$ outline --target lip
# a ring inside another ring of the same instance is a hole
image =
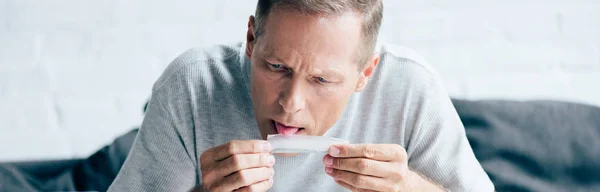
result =
[[[294,124],[294,126],[287,124],[281,123],[278,121],[272,119],[271,121],[271,125],[274,132],[278,134],[280,133],[277,131],[276,124],[278,124],[282,125],[286,127],[293,128],[299,128],[298,132],[296,133],[304,132],[305,130],[305,128],[300,126],[295,126]]]
[[[273,123],[277,123],[282,125],[286,127],[295,128],[302,128],[304,127],[292,125],[282,123],[278,121],[274,120],[273,121],[272,119]]]

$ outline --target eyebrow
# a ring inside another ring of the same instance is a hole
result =
[[[269,48],[271,47],[266,47],[264,50],[264,54],[263,58],[266,60],[269,60],[277,62],[279,64],[285,64],[285,60],[276,55],[274,49]]]
[[[285,63],[283,59],[282,59],[277,56],[273,55],[267,55],[263,58],[269,62],[273,63],[274,64],[281,64],[286,65],[286,61]]]
[[[344,73],[336,69],[316,69],[316,71],[321,71],[319,72],[315,72],[315,70],[314,70],[309,73],[312,73],[316,75],[330,77],[332,76],[340,80],[345,80]],[[268,61],[273,61],[277,63],[278,64],[282,64],[286,66],[287,66],[286,62],[284,62],[285,60],[279,57],[271,48],[267,47],[264,52],[265,53],[263,58]]]
[[[336,69],[330,69],[326,70],[318,69],[320,72],[321,73],[312,72],[316,75],[328,77],[332,77],[336,78],[340,80],[344,80],[345,78],[344,73]]]

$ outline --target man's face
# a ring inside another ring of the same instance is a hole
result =
[[[361,40],[361,21],[359,17],[351,13],[335,16],[303,15],[293,12],[275,10],[269,14],[263,33],[259,38],[254,37],[253,18],[250,19],[246,52],[251,61],[251,94],[255,115],[262,137],[266,138],[267,134],[278,134],[323,135],[340,117],[351,94],[363,87],[375,64],[368,65],[364,70],[357,70],[360,64],[356,62],[358,50]]]

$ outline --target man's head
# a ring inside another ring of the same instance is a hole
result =
[[[374,52],[378,32],[382,17],[382,0],[259,0],[255,17],[250,17],[247,34],[246,55],[251,59],[251,96],[258,125],[263,139],[267,134],[288,133],[311,135],[322,135],[339,119],[351,94],[364,88],[376,65],[379,58]]]

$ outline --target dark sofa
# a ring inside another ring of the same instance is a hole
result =
[[[454,104],[465,126],[469,141],[478,159],[494,183],[497,191],[600,191],[600,108],[587,105],[553,101],[529,101],[525,102],[493,100],[479,101],[455,100]],[[0,191],[105,191],[118,172],[137,133],[136,129],[116,139],[111,145],[105,147],[86,159],[53,161],[0,163]]]

